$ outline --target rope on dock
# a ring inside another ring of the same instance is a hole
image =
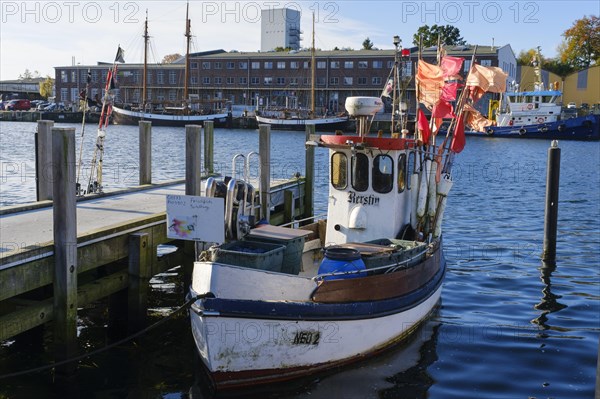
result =
[[[211,293],[207,293],[192,297],[174,311],[159,321],[131,335],[104,347],[72,358],[31,369],[0,375],[0,380],[10,378],[36,373],[44,371],[88,358],[123,344],[148,332],[164,324],[177,314],[187,309],[196,301],[214,295]]]

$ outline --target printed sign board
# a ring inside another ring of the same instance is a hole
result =
[[[219,198],[181,195],[167,195],[166,201],[167,223],[167,238],[199,241],[215,243],[223,243],[225,239],[224,216],[224,198]]]

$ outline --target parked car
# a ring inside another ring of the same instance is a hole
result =
[[[17,110],[23,110],[27,111],[30,110],[31,106],[30,101],[27,99],[14,99],[16,100],[11,100],[6,106],[6,110],[16,111]]]
[[[577,107],[576,103],[574,102],[569,102],[567,105],[567,109],[576,109]]]
[[[583,110],[588,110],[589,108],[589,104],[587,103],[582,103],[580,107]]]
[[[63,111],[65,110],[65,107],[63,103],[51,103],[51,104],[44,108],[44,111],[54,112]]]
[[[46,102],[41,102],[43,103],[38,104],[36,108],[36,110],[41,111],[43,111],[46,107],[50,105],[50,103]]]

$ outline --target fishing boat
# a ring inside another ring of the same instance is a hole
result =
[[[153,109],[151,104],[147,104],[147,92],[146,88],[147,78],[147,58],[149,42],[148,25],[148,18],[146,14],[143,37],[144,39],[144,56],[142,84],[142,102],[137,110],[133,108],[127,109],[122,106],[113,106],[113,123],[118,124],[136,125],[142,120],[151,122],[156,126],[173,126],[182,127],[189,124],[201,124],[206,121],[214,121],[216,125],[220,125],[225,126],[231,118],[231,113],[229,110],[215,111],[211,105],[210,109],[205,109],[196,101],[190,98],[189,93],[189,60],[191,37],[191,22],[189,18],[189,3],[186,9],[186,27],[185,34],[187,41],[185,61],[184,90],[182,104],[177,106],[162,107],[162,112],[157,112]]]
[[[562,93],[557,86],[550,89],[545,86],[542,79],[539,47],[535,60],[532,62],[536,78],[533,91],[518,91],[518,85],[513,85],[513,90],[502,93],[501,99],[495,115],[495,123],[485,126],[475,127],[466,134],[495,137],[510,137],[579,140],[600,140],[600,115],[594,114],[579,116],[562,112]]]
[[[335,114],[330,114],[326,112],[322,115],[317,114],[315,108],[315,70],[316,66],[315,55],[315,43],[314,30],[315,18],[313,13],[313,30],[311,52],[311,93],[310,108],[305,109],[299,108],[290,108],[286,107],[280,108],[269,108],[255,111],[255,116],[258,123],[270,125],[274,129],[297,130],[304,130],[307,125],[314,125],[317,131],[324,131],[345,130],[348,124],[349,118],[345,113]]]

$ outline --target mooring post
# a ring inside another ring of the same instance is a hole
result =
[[[214,173],[214,121],[205,121],[204,124],[204,168],[206,173],[210,174]]]
[[[201,127],[197,125],[186,125],[186,160],[185,191],[185,195],[201,196]]]
[[[152,148],[151,131],[152,127],[150,121],[139,121],[139,185],[152,184],[151,165],[151,152]]]
[[[290,223],[294,221],[294,215],[295,211],[294,206],[294,194],[292,190],[285,190],[284,193],[284,223]]]
[[[134,233],[129,236],[129,245],[128,268],[130,282],[128,292],[128,329],[130,333],[138,331],[145,326],[147,313],[148,293],[148,282],[152,274],[152,255],[149,237],[149,233]]]
[[[36,189],[37,201],[52,200],[52,191],[53,187],[52,178],[52,130],[54,123],[53,121],[43,120],[39,120],[37,127],[37,132],[35,136],[36,162]]]
[[[53,286],[54,294],[54,338],[56,361],[59,362],[73,357],[77,351],[77,238],[75,174],[75,128],[58,128],[54,127],[52,131],[53,187],[53,198],[54,259],[55,265]],[[57,375],[62,374],[66,379],[75,369],[77,363],[70,363],[64,366],[57,367]]]
[[[548,151],[546,191],[545,216],[542,260],[547,261],[556,261],[556,248],[557,226],[558,211],[559,189],[560,165],[560,159],[561,151],[558,145],[558,141],[553,140]]]
[[[260,180],[261,194],[260,192],[261,204],[261,218],[267,221],[270,219],[270,197],[271,181],[270,154],[271,145],[270,147],[270,125],[262,124],[259,127],[259,147],[260,169],[261,173]]]
[[[304,201],[304,218],[312,217],[314,213],[314,202],[313,198],[314,192],[314,177],[315,179],[314,171],[315,153],[315,149],[313,145],[306,145],[305,158],[305,178]],[[305,131],[306,133],[306,143],[312,141],[311,137],[315,134],[315,125],[306,125]]]

